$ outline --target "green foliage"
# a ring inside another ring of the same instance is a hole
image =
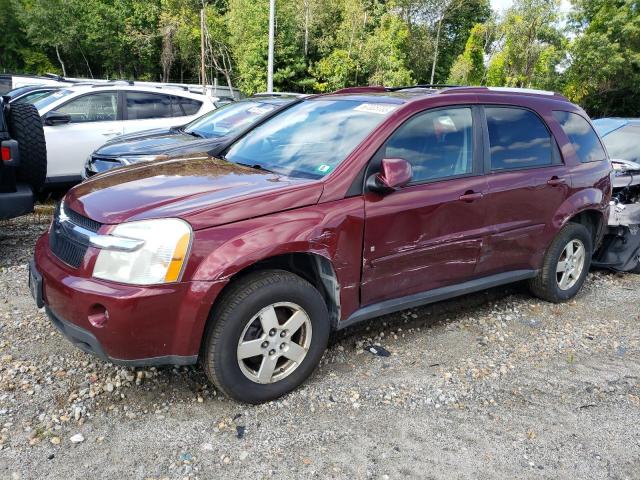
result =
[[[596,115],[637,115],[640,110],[640,8],[637,0],[572,0],[573,10],[566,25],[559,18],[559,0],[518,0],[499,18],[491,11],[489,0],[277,0],[274,85],[277,90],[312,92],[366,84],[400,85],[430,82],[433,69],[435,82],[531,87],[560,90]],[[206,8],[205,72],[209,82],[216,78],[249,94],[266,89],[269,0],[0,0],[0,72],[32,73],[59,72],[71,76],[200,82],[200,9]]]
[[[477,24],[472,30],[466,44],[464,52],[458,56],[451,69],[448,82],[453,84],[466,85],[479,85],[483,82],[485,75],[484,57],[485,51],[485,47],[488,31],[487,26],[482,24]]]
[[[637,1],[631,0],[604,1],[600,0],[581,0],[574,3],[575,10],[572,16],[572,25],[577,36],[570,46],[572,62],[566,73],[566,85],[564,91],[572,100],[582,103],[592,115],[604,115],[639,116],[640,108],[640,7]]]

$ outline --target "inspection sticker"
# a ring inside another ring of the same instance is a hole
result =
[[[332,168],[331,166],[326,164],[321,164],[317,169],[318,171],[322,173],[326,173],[330,171]]]
[[[398,105],[390,104],[379,104],[367,103],[363,103],[353,109],[356,111],[358,111],[370,113],[374,113],[384,115],[396,109]]]

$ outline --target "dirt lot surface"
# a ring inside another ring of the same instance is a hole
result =
[[[29,218],[0,224],[0,479],[318,478],[374,479],[417,478],[485,479],[535,478],[624,479],[640,478],[640,276],[594,272],[576,301],[556,306],[533,299],[521,286],[496,289],[449,302],[383,317],[340,336],[326,354],[318,371],[302,388],[280,400],[256,407],[239,404],[221,396],[210,386],[200,368],[127,369],[103,363],[74,348],[50,324],[28,295],[26,263],[38,234],[46,228],[45,218]],[[392,354],[386,358],[363,351],[371,343],[384,346]]]

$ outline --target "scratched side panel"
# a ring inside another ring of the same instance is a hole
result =
[[[346,318],[359,307],[359,291],[362,251],[362,240],[364,225],[364,202],[362,197],[353,197],[264,216],[195,232],[193,247],[185,276],[194,280],[227,281],[243,269],[261,260],[289,253],[310,253],[322,256],[330,261],[336,273],[340,286],[341,318]]]

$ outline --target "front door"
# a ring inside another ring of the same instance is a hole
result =
[[[388,139],[375,158],[403,158],[412,165],[413,179],[409,185],[384,196],[371,192],[365,193],[365,226],[361,299],[362,306],[382,301],[401,297],[468,280],[474,275],[475,266],[485,238],[489,231],[483,195],[486,191],[486,181],[482,173],[482,144],[478,109],[469,107],[428,110],[409,119]]]
[[[71,119],[71,123],[44,127],[47,147],[47,180],[58,180],[67,177],[80,178],[86,159],[91,153],[113,137],[122,134],[122,122],[118,120],[118,93],[113,91],[103,91],[85,95],[75,98],[55,109],[57,112],[68,114]]]

